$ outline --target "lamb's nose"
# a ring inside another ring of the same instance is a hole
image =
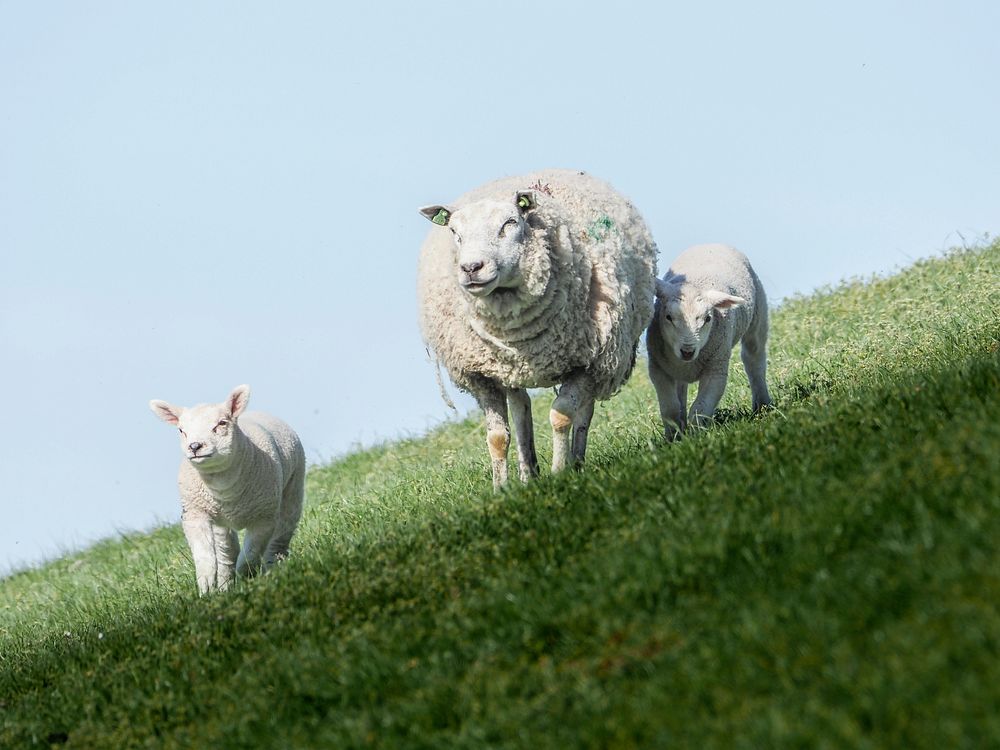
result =
[[[484,261],[476,261],[469,263],[464,263],[460,265],[461,269],[467,274],[471,275],[482,269],[484,265]]]
[[[682,347],[680,351],[681,357],[685,360],[690,360],[694,357],[694,353],[695,353],[693,348]]]
[[[191,442],[188,447],[193,455],[197,455],[198,451],[202,448],[204,444],[200,442]]]

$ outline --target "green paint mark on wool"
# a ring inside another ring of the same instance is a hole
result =
[[[607,237],[608,235],[615,226],[614,221],[606,215],[602,215],[591,224],[587,232],[591,238],[598,241]]]

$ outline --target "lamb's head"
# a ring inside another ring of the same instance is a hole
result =
[[[162,421],[178,426],[182,454],[200,471],[218,471],[227,467],[232,457],[234,448],[241,434],[237,422],[238,417],[246,408],[250,392],[249,386],[242,385],[235,388],[224,402],[216,404],[204,404],[191,407],[178,407],[159,400],[150,400],[150,408]]]
[[[661,335],[676,357],[687,362],[695,360],[709,339],[713,325],[719,311],[743,304],[745,300],[740,297],[716,290],[703,290],[686,283],[683,275],[669,276],[656,280],[656,317]]]
[[[457,250],[456,257],[457,284],[468,294],[475,297],[485,297],[500,289],[513,289],[521,284],[520,266],[525,250],[525,244],[531,230],[528,223],[528,214],[537,207],[534,192],[523,191],[515,193],[513,201],[481,200],[454,209],[438,205],[422,207],[420,212],[435,224],[446,227],[452,231]]]

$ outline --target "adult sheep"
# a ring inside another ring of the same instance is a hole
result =
[[[457,387],[473,395],[484,413],[494,489],[506,483],[509,440],[508,403],[515,427],[520,478],[523,482],[538,474],[528,388],[560,386],[549,415],[553,433],[552,472],[583,461],[595,401],[610,398],[628,378],[635,363],[637,341],[652,317],[657,249],[648,229],[635,207],[604,182],[575,170],[550,170],[493,181],[462,196],[452,204],[422,207],[419,211],[434,224],[422,247],[418,272],[419,320],[425,341]]]

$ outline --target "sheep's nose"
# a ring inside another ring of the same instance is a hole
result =
[[[467,274],[471,275],[482,269],[484,265],[484,261],[476,261],[474,262],[461,264],[460,266],[463,272]]]
[[[191,442],[188,447],[193,455],[197,455],[198,451],[205,445],[200,442]]]
[[[689,360],[693,359],[695,352],[693,348],[686,347],[682,347],[680,351],[681,357],[685,360]]]

